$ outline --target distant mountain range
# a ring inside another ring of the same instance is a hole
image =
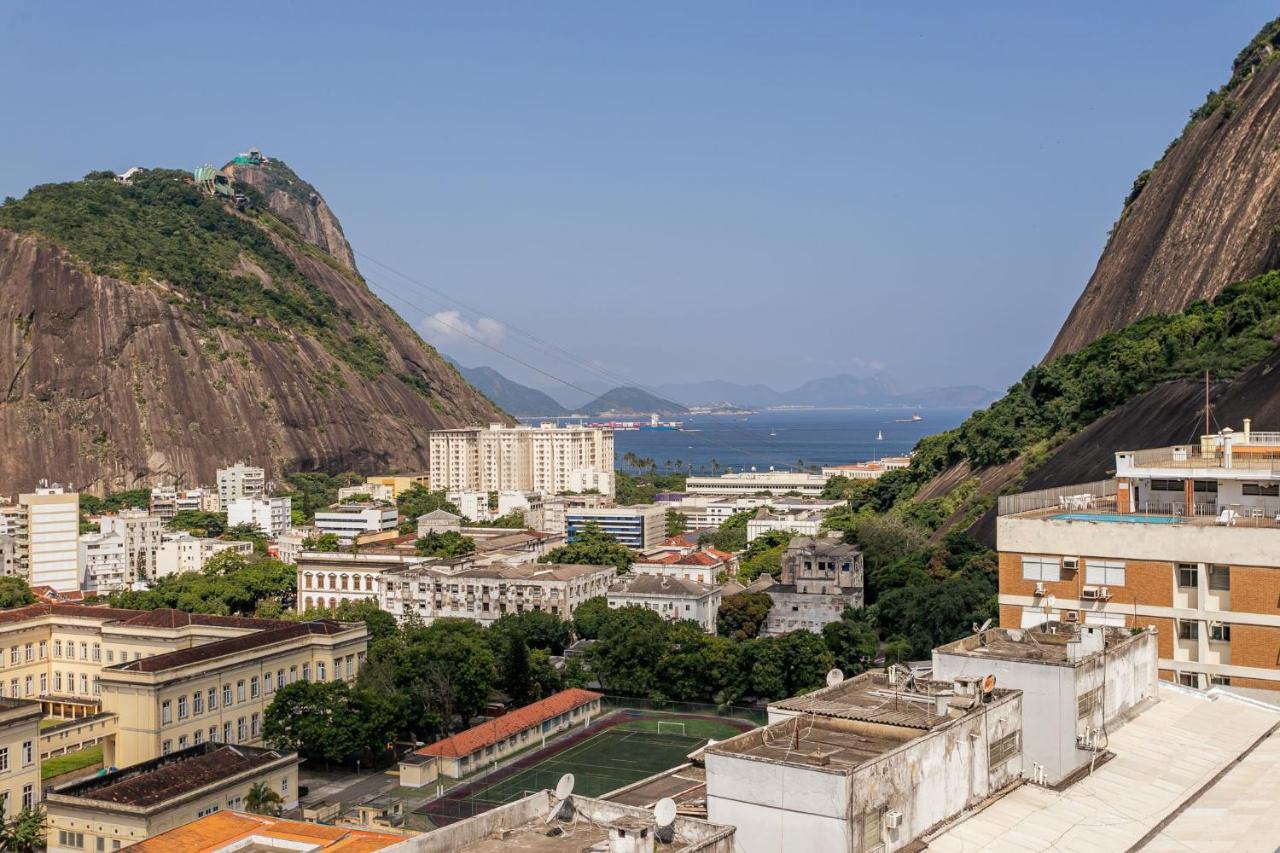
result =
[[[581,415],[592,417],[611,415],[630,416],[656,413],[664,416],[686,414],[689,407],[727,404],[744,407],[797,406],[833,407],[878,405],[929,408],[977,408],[989,403],[999,395],[979,386],[948,386],[901,392],[892,378],[883,373],[866,377],[844,374],[812,380],[783,393],[763,384],[746,385],[717,380],[694,383],[666,383],[650,391],[630,386],[611,388],[596,382],[577,383],[582,389],[599,395],[592,399],[572,387],[550,393],[518,383],[489,367],[466,368],[449,359],[467,381],[506,411],[519,417]]]

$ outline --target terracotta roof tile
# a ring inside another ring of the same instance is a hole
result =
[[[497,743],[519,732],[601,698],[601,694],[577,688],[569,688],[545,699],[517,709],[491,721],[486,722],[416,751],[418,755],[458,758]]]
[[[404,841],[404,836],[321,825],[229,811],[220,811],[148,839],[129,848],[138,853],[215,853],[230,845],[256,837],[289,841],[301,840],[320,845],[318,849],[324,853],[370,853]]]

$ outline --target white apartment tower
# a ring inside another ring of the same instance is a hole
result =
[[[288,531],[291,526],[291,498],[286,496],[256,499],[241,499],[233,501],[227,506],[227,521],[229,526],[244,524],[255,526],[264,532],[269,538],[276,538]]]
[[[15,562],[32,586],[47,585],[62,593],[80,589],[79,554],[79,495],[56,484],[51,486],[42,484],[35,492],[18,496],[20,512],[16,515],[15,548]]]
[[[487,427],[434,431],[429,435],[430,481],[433,489],[452,491],[535,491],[553,494],[562,492],[596,490],[611,497],[614,491],[614,438],[611,430],[594,427],[572,426],[558,427],[553,423],[543,423],[537,427],[491,424]]]
[[[164,530],[164,523],[161,517],[142,509],[124,509],[115,514],[102,516],[97,520],[101,534],[118,534],[121,538],[126,557],[129,582],[153,579],[156,575],[156,557]]]
[[[265,494],[265,472],[262,468],[247,465],[243,462],[238,462],[233,466],[217,469],[217,483],[220,507],[227,508],[234,501],[245,499],[261,499]]]

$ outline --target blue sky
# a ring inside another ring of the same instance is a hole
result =
[[[13,2],[0,7],[0,80],[6,81],[0,151],[0,195],[20,195],[35,183],[76,178],[93,169],[220,163],[251,144],[286,160],[328,198],[356,249],[479,310],[469,311],[359,260],[376,291],[446,352],[528,380],[528,371],[425,318],[438,314],[498,348],[572,381],[630,378],[647,384],[719,378],[789,387],[812,377],[884,367],[906,387],[974,383],[1003,388],[1040,357],[1087,279],[1132,178],[1157,158],[1207,92],[1227,79],[1231,58],[1275,12],[1264,3],[720,3],[190,4]],[[512,323],[576,355],[577,364],[526,342]]]

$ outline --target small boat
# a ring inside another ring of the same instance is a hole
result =
[[[913,414],[908,418],[895,419],[895,423],[912,423],[919,422],[923,420],[922,416],[918,414]]]
[[[882,441],[884,440],[883,433],[882,431],[878,431],[876,439],[878,441]]]
[[[777,433],[773,431],[772,430],[769,434],[770,437],[776,437],[777,435]]]

